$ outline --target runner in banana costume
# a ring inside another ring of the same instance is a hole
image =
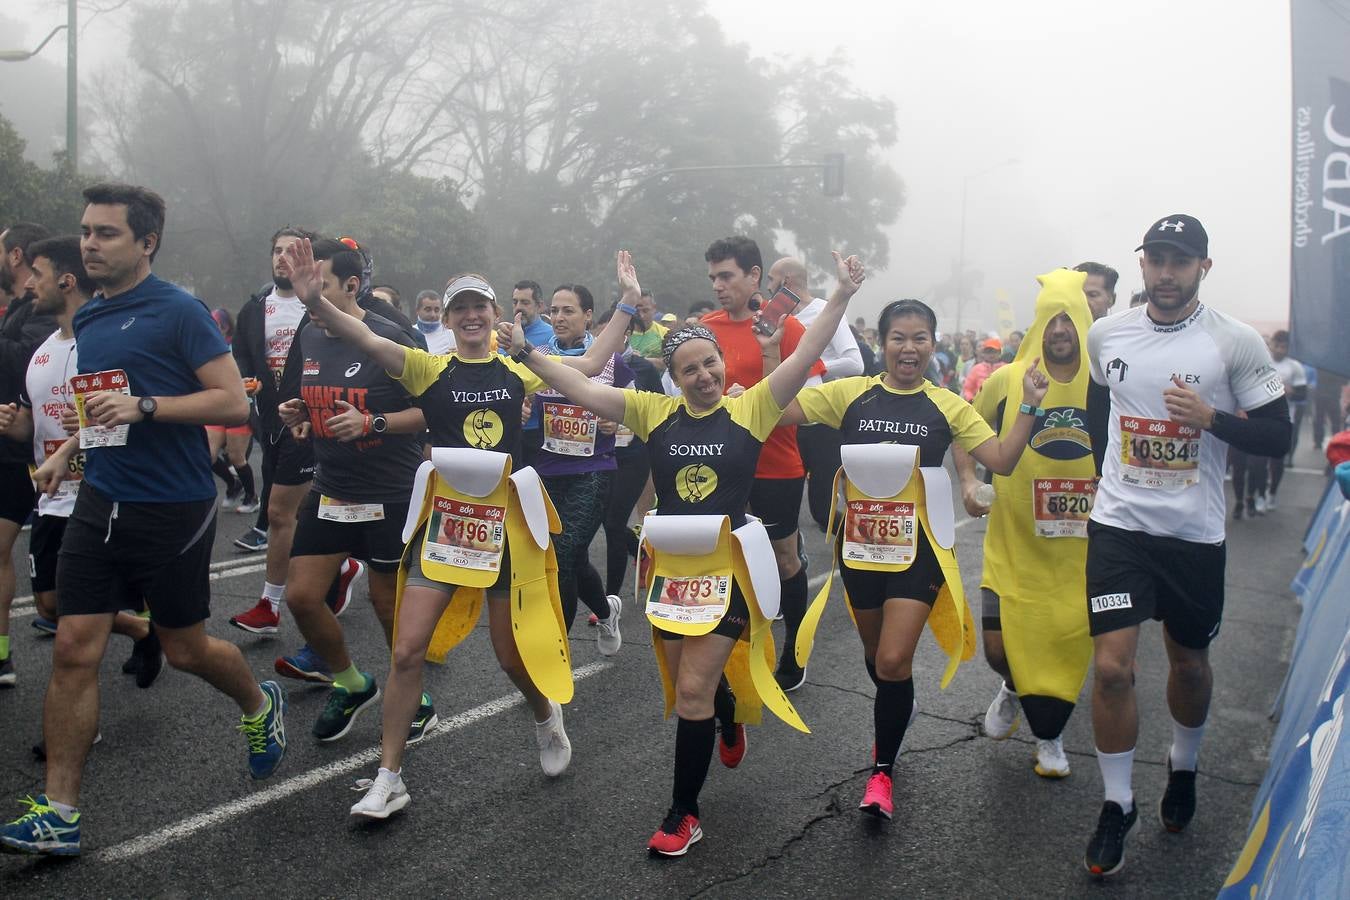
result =
[[[760,449],[842,320],[847,304],[865,278],[861,262],[835,254],[838,285],[823,311],[803,335],[796,349],[766,378],[735,398],[725,398],[725,366],[714,334],[700,325],[670,332],[662,343],[666,365],[682,394],[678,398],[597,384],[527,345],[519,325],[509,335],[513,354],[560,392],[603,418],[623,423],[647,444],[658,499],[657,512],[645,518],[643,540],[653,557],[653,579],[646,606],[666,693],[667,712],[678,715],[671,808],[647,844],[650,853],[678,857],[702,837],[698,800],[716,742],[724,766],[738,766],[747,748],[744,722],[757,722],[763,705],[797,729],[808,730],[772,675],[774,655],[769,624],[777,610],[779,579],[765,527],[744,514]],[[781,338],[777,333],[761,338],[767,349]]]
[[[1012,364],[993,373],[974,400],[974,407],[991,426],[1006,435],[1015,423],[1009,413],[1023,403],[1021,381],[1033,355],[1040,354],[1050,378],[1050,388],[1040,403],[1027,451],[1011,474],[993,476],[996,498],[991,509],[978,503],[973,462],[963,454],[955,454],[966,506],[971,515],[989,514],[982,581],[985,659],[1004,679],[984,719],[985,733],[998,741],[1011,735],[1018,722],[1018,700],[1037,741],[1035,771],[1044,778],[1061,778],[1071,772],[1060,736],[1081,690],[1093,652],[1085,603],[1086,527],[1095,492],[1095,471],[1088,425],[1089,395],[1095,395],[1094,403],[1109,402],[1105,389],[1093,385],[1081,349],[1092,319],[1084,291],[1085,273],[1061,269],[1040,276],[1035,318]]]
[[[1021,412],[1002,441],[963,399],[923,378],[935,345],[937,322],[931,309],[917,300],[899,300],[882,311],[877,331],[883,340],[885,371],[879,376],[846,378],[803,390],[784,416],[783,423],[819,422],[840,430],[843,442],[837,492],[845,500],[837,547],[846,596],[863,645],[867,673],[876,686],[874,706],[875,760],[859,809],[885,819],[892,815],[892,769],[915,705],[911,662],[925,623],[950,659],[941,684],[945,688],[962,660],[974,657],[974,634],[953,552],[954,528],[950,481],[941,461],[954,441],[991,469],[1010,473],[1028,440],[1034,416]],[[798,665],[805,667],[830,585],[828,580],[805,616],[795,647]],[[1023,379],[1024,396],[1034,404],[1044,395],[1048,381],[1032,362]]]
[[[491,641],[499,663],[534,712],[541,767],[550,778],[563,772],[571,760],[571,746],[564,729],[561,705],[573,696],[570,659],[557,591],[556,567],[549,535],[561,528],[537,474],[529,467],[512,472],[521,450],[520,421],[524,398],[545,385],[524,366],[490,350],[496,318],[495,295],[487,280],[469,273],[451,279],[445,292],[446,318],[456,336],[457,350],[438,357],[376,336],[361,321],[341,313],[320,297],[315,305],[331,333],[351,343],[376,360],[420,402],[434,449],[417,474],[404,531],[406,545],[400,573],[392,661],[383,710],[381,763],[377,778],[358,784],[366,793],[350,810],[353,816],[382,819],[405,807],[411,798],[400,775],[405,736],[422,698],[423,658],[438,662],[475,627],[486,598]],[[564,358],[558,365],[573,367],[581,378],[597,373],[620,346],[640,289],[628,252],[619,251],[616,270],[626,303],[584,355]],[[292,269],[303,272],[315,266],[308,240],[302,240],[287,251]]]

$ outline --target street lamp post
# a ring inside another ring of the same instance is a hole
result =
[[[37,56],[59,31],[65,29],[67,33],[66,147],[68,164],[73,172],[78,167],[77,124],[77,0],[67,0],[67,23],[56,26],[32,51],[16,50],[0,50],[0,62],[20,62]]]
[[[972,180],[984,176],[1004,167],[1017,164],[1018,159],[1010,158],[977,172],[963,176],[958,264],[957,271],[957,295],[956,328],[954,333],[959,334],[961,330],[963,309],[965,304],[965,257],[968,192],[969,185]]]

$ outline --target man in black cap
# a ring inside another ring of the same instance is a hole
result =
[[[1110,404],[1091,417],[1092,443],[1101,476],[1089,522],[1086,572],[1090,630],[1094,640],[1093,725],[1106,799],[1084,860],[1092,875],[1112,875],[1123,866],[1125,836],[1138,819],[1130,782],[1139,722],[1132,677],[1141,622],[1161,619],[1170,667],[1167,694],[1173,734],[1168,760],[1168,780],[1158,810],[1167,831],[1181,832],[1194,815],[1197,757],[1214,682],[1206,649],[1218,633],[1223,608],[1225,503],[1223,475],[1228,444],[1247,453],[1274,456],[1286,453],[1291,431],[1284,390],[1263,339],[1253,328],[1200,302],[1199,287],[1212,265],[1205,228],[1193,216],[1175,214],[1150,226],[1138,248],[1147,304],[1094,322],[1087,339],[1092,379],[1110,390]]]

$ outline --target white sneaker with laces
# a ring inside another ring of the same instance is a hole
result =
[[[1070,774],[1070,765],[1063,749],[1062,736],[1051,740],[1037,739],[1035,772],[1043,778],[1064,778]]]
[[[1269,510],[1269,505],[1265,494],[1257,494],[1254,499],[1254,511],[1259,515],[1263,515]]]
[[[1270,494],[1265,499],[1265,507],[1266,511],[1274,511],[1278,507],[1276,495]]]
[[[610,610],[610,617],[597,621],[597,646],[599,653],[603,656],[614,656],[619,650],[622,643],[622,638],[619,626],[622,604],[621,598],[614,595],[608,595],[607,599]]]
[[[571,761],[572,749],[564,729],[562,707],[555,701],[550,701],[551,713],[547,721],[535,723],[537,741],[541,768],[548,777],[556,777],[566,770]]]
[[[380,767],[376,780],[362,779],[357,781],[352,790],[365,791],[363,798],[351,807],[350,812],[352,816],[374,819],[384,819],[406,807],[410,802],[410,795],[401,777],[401,771],[395,772]]]
[[[1006,683],[1001,682],[999,690],[989,707],[984,718],[984,730],[987,736],[995,740],[1005,740],[1016,730],[1019,720],[1018,694],[1008,689]]]

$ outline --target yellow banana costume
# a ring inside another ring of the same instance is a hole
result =
[[[1095,487],[1086,411],[1089,380],[1085,341],[1092,317],[1083,292],[1085,273],[1062,269],[1041,275],[1034,319],[1013,362],[992,374],[973,402],[977,411],[993,425],[999,420],[998,406],[1004,405],[999,435],[1007,436],[1022,401],[1023,377],[1034,358],[1041,357],[1044,371],[1043,339],[1051,319],[1066,313],[1077,331],[1081,357],[1076,375],[1066,383],[1051,379],[1026,448],[1012,474],[992,477],[997,497],[991,509],[984,544],[983,586],[999,595],[1002,636],[1015,687],[1023,698],[1042,696],[1075,703],[1093,654],[1085,599],[1086,523]]]
[[[646,600],[646,612],[653,629],[653,645],[663,684],[666,718],[675,710],[675,686],[663,654],[657,629],[689,636],[708,634],[718,625],[730,604],[733,583],[742,590],[749,613],[749,640],[737,640],[724,670],[736,699],[736,721],[759,725],[765,705],[784,722],[803,732],[810,732],[772,674],[775,654],[770,625],[778,610],[780,587],[772,547],[762,523],[752,518],[734,532],[726,515],[647,515],[641,539],[643,550],[652,557],[652,577]]]
[[[509,545],[511,622],[517,648],[534,684],[547,697],[565,705],[573,696],[570,653],[557,585],[557,564],[549,534],[561,531],[561,522],[538,476],[531,467],[512,474],[510,454],[465,448],[435,448],[418,471],[404,531],[405,565],[400,568],[395,618],[403,600],[409,554],[418,554],[425,577],[458,587],[436,626],[426,657],[437,664],[477,625],[486,591],[498,578],[504,550]]]
[[[911,565],[915,543],[914,521],[922,528],[942,569],[945,580],[928,619],[928,627],[948,659],[940,684],[945,689],[961,663],[974,657],[976,641],[972,618],[966,602],[953,548],[955,535],[950,479],[944,467],[919,467],[919,448],[911,445],[880,443],[846,445],[841,448],[842,465],[835,478],[835,494],[829,519],[833,526],[828,538],[835,551],[835,566],[840,564],[837,527],[845,528],[844,552],[851,568],[878,571],[903,571]],[[834,576],[834,567],[807,611],[798,634],[794,650],[798,666],[806,667]],[[850,540],[879,528],[890,536],[871,539],[877,543]],[[835,517],[835,507],[842,493],[845,503],[845,515]]]

